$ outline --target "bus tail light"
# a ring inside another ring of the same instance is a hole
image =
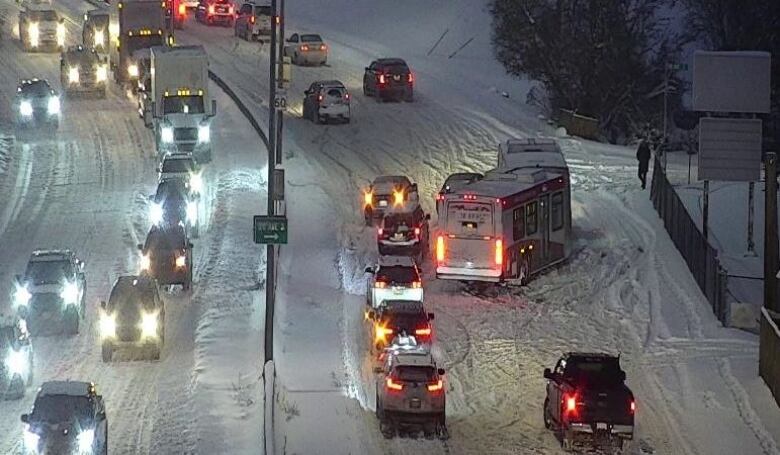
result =
[[[440,234],[437,238],[436,249],[436,257],[438,262],[440,263],[444,262],[445,258],[445,243],[444,236]]]
[[[495,264],[500,267],[503,263],[503,242],[501,238],[495,240]]]

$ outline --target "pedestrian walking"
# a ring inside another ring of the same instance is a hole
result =
[[[638,176],[640,180],[642,189],[646,189],[646,178],[648,171],[649,167],[649,163],[651,156],[651,151],[646,139],[642,139],[639,144],[636,155],[638,162]]]

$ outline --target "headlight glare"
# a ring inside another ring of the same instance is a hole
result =
[[[103,338],[110,338],[115,336],[116,330],[116,325],[115,316],[102,312],[100,319],[100,333]]]
[[[209,125],[203,125],[199,127],[198,132],[198,142],[201,143],[205,143],[210,141],[210,129]]]
[[[37,23],[30,23],[28,27],[28,35],[30,42],[31,47],[37,47],[39,43],[39,31]]]
[[[137,65],[135,64],[129,64],[128,67],[128,73],[130,77],[138,77],[139,75],[139,70]]]
[[[65,38],[65,25],[61,23],[57,25],[57,42],[59,46],[64,46]]]
[[[23,116],[27,117],[32,116],[33,112],[33,108],[31,103],[28,101],[22,101],[20,104],[20,114]]]
[[[27,360],[24,353],[12,350],[6,359],[6,365],[11,374],[11,375],[15,375],[26,376],[28,368]]]
[[[38,434],[34,433],[28,429],[25,428],[23,438],[25,448],[31,451],[37,451],[39,441],[40,437]]]
[[[160,134],[162,142],[168,144],[168,143],[172,143],[174,140],[174,135],[173,128],[171,127],[162,127],[161,130],[161,134]]]
[[[91,453],[92,446],[94,442],[94,429],[88,429],[80,432],[77,437],[78,445],[80,453]]]
[[[197,212],[198,212],[196,203],[194,202],[188,202],[187,204],[186,211],[186,215],[189,222],[193,223],[197,221]]]
[[[60,294],[61,299],[62,298],[65,305],[76,304],[78,299],[79,290],[77,284],[70,282],[66,282]]]
[[[28,289],[24,286],[17,285],[14,295],[14,303],[18,306],[27,306],[31,300],[32,296]]]
[[[79,83],[79,71],[78,67],[70,67],[69,70],[69,81],[71,84],[75,84]]]
[[[96,78],[97,82],[105,82],[107,79],[108,74],[108,70],[107,65],[100,65],[97,69],[96,74]]]
[[[49,98],[48,105],[48,112],[50,115],[57,114],[60,112],[60,101],[59,97],[55,96],[53,96]]]
[[[191,173],[190,176],[190,187],[194,193],[201,193],[203,186],[203,181],[201,173]]]
[[[103,47],[104,45],[104,34],[103,30],[96,30],[94,36],[94,41],[93,46],[95,47],[99,47],[97,46]]]
[[[152,203],[150,210],[150,220],[154,225],[158,225],[162,222],[164,213],[162,205],[156,203]]]
[[[150,268],[151,263],[150,261],[150,257],[147,255],[142,255],[140,261],[140,267],[141,271],[148,271]]]
[[[157,336],[158,321],[157,320],[157,313],[142,313],[142,319],[141,324],[142,338],[153,338]]]
[[[177,268],[182,268],[186,266],[186,256],[181,255],[183,256],[178,256],[177,255],[175,264]]]

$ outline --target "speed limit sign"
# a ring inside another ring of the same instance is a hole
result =
[[[273,101],[273,105],[275,109],[280,110],[285,110],[287,106],[287,102],[286,91],[282,90],[277,90]]]

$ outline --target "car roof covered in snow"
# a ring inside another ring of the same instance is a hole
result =
[[[551,169],[520,169],[509,171],[501,169],[494,169],[486,173],[483,179],[455,189],[444,196],[452,199],[465,194],[498,198],[507,197],[532,188],[541,183],[547,181],[557,178],[563,177],[564,173],[552,171]]]
[[[382,266],[389,267],[396,266],[409,267],[415,267],[416,264],[412,258],[408,256],[383,256],[385,255],[379,257],[378,263],[381,268]]]
[[[39,390],[39,395],[57,395],[80,396],[88,396],[95,393],[95,386],[92,382],[74,381],[49,381],[42,384]]]
[[[30,262],[38,262],[59,261],[68,260],[74,253],[70,250],[64,249],[66,250],[39,250],[33,251],[30,258]]]

